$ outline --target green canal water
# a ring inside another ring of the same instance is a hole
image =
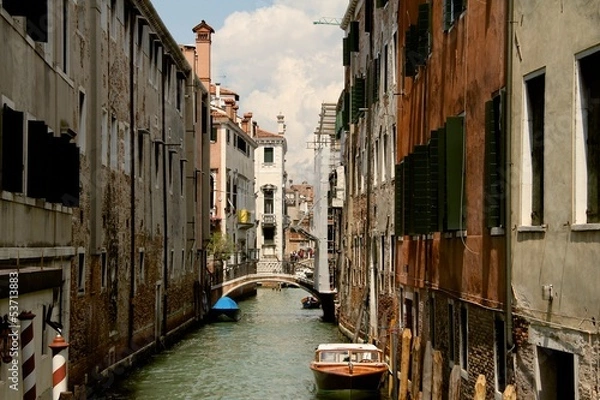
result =
[[[301,306],[301,299],[308,293],[298,288],[285,288],[279,291],[268,288],[258,288],[257,296],[238,302],[243,314],[239,322],[220,322],[206,325],[191,333],[175,346],[155,356],[150,363],[135,371],[113,389],[108,397],[112,399],[153,400],[199,399],[214,400],[319,400],[326,398],[317,393],[309,363],[312,359],[314,350],[319,343],[349,341],[339,331],[335,325],[321,321],[322,309],[304,310]],[[383,393],[377,400],[389,400]]]

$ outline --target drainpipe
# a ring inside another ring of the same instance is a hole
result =
[[[168,315],[167,308],[168,272],[168,257],[169,253],[168,248],[168,210],[167,201],[168,197],[167,180],[167,147],[163,145],[167,142],[167,137],[165,117],[165,91],[167,76],[165,76],[167,69],[167,57],[169,53],[165,53],[163,56],[162,65],[161,94],[161,117],[162,121],[161,125],[162,129],[163,151],[162,155],[163,163],[163,249],[163,270],[162,274],[163,278],[163,288],[162,311],[163,313],[161,331],[161,336],[165,337],[167,332],[167,317]]]
[[[129,50],[129,65],[130,115],[130,162],[131,166],[130,170],[131,174],[130,215],[130,232],[131,238],[130,261],[130,280],[128,314],[128,337],[129,347],[132,348],[133,344],[134,320],[134,309],[133,302],[135,294],[136,249],[135,208],[136,188],[135,169],[135,146],[137,134],[136,130],[134,106],[135,102],[134,87],[135,72],[134,59],[134,29],[130,29],[130,33],[129,38],[124,39],[130,41]],[[134,26],[134,17],[130,13],[130,27]]]
[[[512,350],[513,345],[512,330],[512,255],[511,242],[512,244],[511,198],[511,171],[512,117],[512,88],[513,62],[513,51],[512,40],[514,36],[513,22],[514,20],[514,0],[508,0],[507,7],[506,68],[506,112],[504,113],[506,132],[505,197],[506,240],[505,247],[506,280],[505,305],[505,321],[506,359]]]

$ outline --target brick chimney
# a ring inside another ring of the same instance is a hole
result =
[[[253,116],[252,112],[248,112],[243,115],[242,124],[242,130],[246,133],[252,136],[250,130],[251,130],[252,122],[252,116]]]
[[[214,29],[207,24],[203,19],[200,23],[191,30],[196,34],[195,40],[196,54],[197,60],[195,73],[207,89],[210,89],[211,77],[211,52],[212,34],[214,34]]]

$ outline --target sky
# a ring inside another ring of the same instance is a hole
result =
[[[344,33],[338,25],[314,24],[315,21],[343,19],[349,0],[151,0],[163,22],[175,40],[181,44],[194,44],[192,28],[204,19],[215,31],[212,37],[212,81],[240,95],[238,115],[251,112],[260,129],[277,133],[277,115],[281,114],[285,117],[287,145],[286,168],[289,178],[295,183],[307,182],[314,185],[314,154],[310,144],[314,139],[314,132],[317,126],[322,103],[336,103],[343,87],[342,40]]]

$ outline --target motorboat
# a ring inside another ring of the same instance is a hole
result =
[[[212,320],[219,321],[238,321],[241,317],[241,312],[237,303],[229,297],[225,296],[219,299],[212,308],[210,314]]]
[[[312,296],[307,296],[301,299],[302,307],[305,309],[314,309],[319,308],[321,304],[319,300],[316,298]]]
[[[389,372],[389,365],[383,361],[383,352],[372,344],[344,343],[328,343],[319,345],[315,351],[315,359],[309,364],[315,378],[317,389],[321,394],[333,391],[343,391],[352,394],[378,393],[384,380]]]

